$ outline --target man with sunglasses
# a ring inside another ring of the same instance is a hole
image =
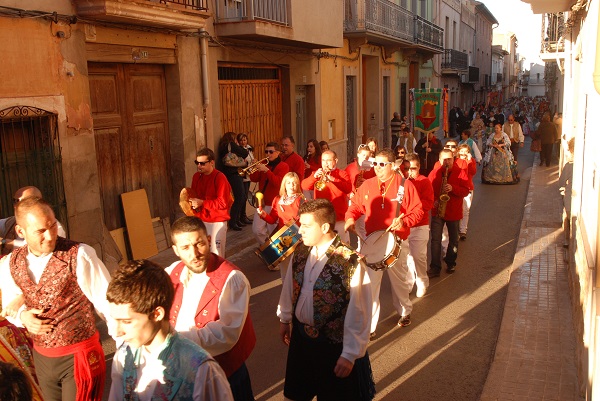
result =
[[[0,257],[9,254],[13,249],[21,247],[25,245],[26,241],[19,236],[15,228],[16,226],[16,218],[13,216],[0,220]],[[36,186],[27,186],[18,189],[13,196],[13,204],[15,205],[22,200],[29,197],[35,197],[42,198],[42,193]],[[61,223],[57,221],[58,235],[66,239],[66,233]]]
[[[258,164],[255,172],[250,175],[250,181],[258,183],[259,190],[264,196],[262,203],[262,208],[268,215],[271,211],[271,207],[274,197],[279,195],[280,186],[284,176],[290,171],[288,164],[281,161],[280,154],[280,145],[276,142],[268,142],[265,148],[265,155],[268,159],[268,164]],[[277,224],[268,224],[265,220],[258,218],[254,218],[252,224],[252,230],[258,242],[262,245],[269,237],[272,231],[276,228]]]
[[[328,199],[333,205],[336,212],[336,224],[334,229],[345,243],[349,243],[349,235],[344,228],[345,218],[345,214],[348,208],[347,196],[352,192],[352,183],[346,171],[337,168],[337,164],[338,160],[335,152],[331,150],[327,150],[321,155],[322,168],[321,168],[301,181],[302,190],[314,190],[314,195],[313,199]],[[321,189],[317,184],[318,182],[325,183]]]
[[[524,135],[520,124],[515,119],[514,115],[510,114],[503,126],[503,132],[507,134],[511,142],[510,147],[512,153],[515,161],[519,160],[518,159],[518,154],[519,148],[524,146]]]
[[[222,257],[225,257],[227,227],[227,221],[230,220],[230,209],[233,202],[232,193],[232,189],[224,173],[218,171],[215,167],[215,156],[213,151],[208,148],[198,150],[195,162],[198,171],[193,176],[191,186],[198,198],[189,198],[195,217],[198,217],[205,223],[208,237],[211,238],[210,251]]]
[[[346,213],[345,229],[355,231],[355,222],[360,216],[365,215],[365,222],[366,234],[370,235],[375,232],[388,230],[394,233],[399,241],[406,241],[410,233],[410,228],[416,225],[423,216],[423,208],[415,185],[401,175],[394,172],[393,167],[395,156],[391,149],[382,149],[376,156],[373,164],[376,177],[366,180],[358,189]],[[409,298],[410,290],[408,280],[407,260],[408,246],[403,244],[401,251],[395,264],[387,270],[392,290],[393,303],[400,317],[397,325],[401,327],[410,325],[411,319],[412,304]],[[367,269],[372,286],[373,302],[371,330],[371,336],[374,336],[380,313],[379,294],[384,271],[380,270]],[[360,249],[360,253],[365,253],[365,249]]]
[[[428,272],[429,278],[440,277],[442,256],[442,236],[444,225],[447,229],[449,240],[447,251],[444,260],[447,266],[446,272],[451,274],[455,272],[459,238],[459,223],[462,218],[462,208],[463,198],[469,194],[469,188],[463,170],[455,165],[454,152],[450,149],[443,149],[439,156],[439,162],[428,177],[432,184],[434,192],[434,205],[432,209],[431,226],[431,252],[432,258]],[[439,198],[443,195],[448,195],[449,200],[445,201]]]

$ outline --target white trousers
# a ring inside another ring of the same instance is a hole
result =
[[[358,244],[357,249],[361,249],[362,243],[361,237],[362,238],[366,239],[367,235],[366,236],[365,219],[365,215],[361,215],[355,222],[355,229],[357,234],[358,240]]]
[[[412,303],[409,297],[410,288],[409,287],[407,277],[408,272],[407,261],[408,247],[405,240],[399,256],[399,260],[395,263],[393,267],[387,269],[389,279],[391,284],[393,305],[397,312],[401,316],[405,316],[411,313],[412,309]],[[376,271],[367,267],[367,273],[371,282],[372,290],[373,307],[372,310],[371,333],[375,332],[380,314],[380,303],[379,299],[381,284],[384,271]]]
[[[252,228],[253,233],[259,245],[263,245],[270,236],[273,231],[277,226],[277,223],[273,224],[267,224],[267,222],[258,216],[258,213],[256,213],[253,219]],[[271,212],[272,206],[264,206],[263,209],[268,215]]]
[[[225,259],[227,226],[227,222],[204,222],[207,230],[207,235],[211,236],[210,247],[210,251],[224,258]]]
[[[470,191],[468,195],[467,196],[463,198],[463,217],[460,222],[459,227],[459,233],[463,233],[466,234],[467,232],[469,218],[470,208],[472,204],[473,195],[473,191]]]
[[[408,240],[409,253],[407,258],[408,272],[408,283],[410,290],[416,282],[417,288],[427,288],[429,285],[429,278],[427,274],[428,265],[427,264],[427,255],[430,232],[430,228],[428,224],[422,226],[412,227],[407,242]]]

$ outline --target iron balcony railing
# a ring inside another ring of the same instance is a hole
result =
[[[552,13],[544,14],[542,20],[542,34],[541,53],[547,53],[564,52],[565,42],[564,33],[565,35],[565,20],[564,15],[561,11],[560,13]]]
[[[169,3],[181,5],[194,10],[208,10],[208,0],[160,0],[160,3]],[[159,1],[153,0],[149,0],[148,1],[153,2],[157,2]]]
[[[290,0],[222,0],[216,2],[216,17],[217,23],[228,22],[261,20],[289,26],[289,12]]]
[[[396,4],[386,0],[345,0],[344,5],[344,33],[367,32],[375,32],[396,39],[432,47],[439,50],[443,49],[443,29],[416,15]]]
[[[457,50],[451,49],[445,49],[442,58],[442,63],[441,65],[442,69],[464,70],[468,70],[468,55],[465,53]]]

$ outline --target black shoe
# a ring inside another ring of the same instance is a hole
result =
[[[440,277],[440,273],[439,271],[429,270],[427,272],[428,277],[431,278]]]
[[[250,225],[254,222],[246,216],[243,216],[240,220],[240,222],[247,225]]]
[[[446,271],[447,273],[451,274],[455,272],[456,266],[447,266]]]
[[[238,231],[242,231],[242,227],[241,227],[237,224],[230,224],[229,227],[230,230]]]
[[[242,220],[244,219],[240,219],[237,223],[237,225],[241,226],[239,227],[243,227],[247,225],[249,225]]]
[[[370,341],[374,340],[377,334],[375,333],[377,332],[372,332],[371,334],[370,332],[369,341]]]
[[[467,238],[467,237],[466,233],[459,233],[459,238],[461,241],[465,241]]]

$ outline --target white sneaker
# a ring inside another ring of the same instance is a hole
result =
[[[424,296],[426,294],[427,290],[427,288],[425,287],[417,287],[416,296],[416,297],[420,298]]]

